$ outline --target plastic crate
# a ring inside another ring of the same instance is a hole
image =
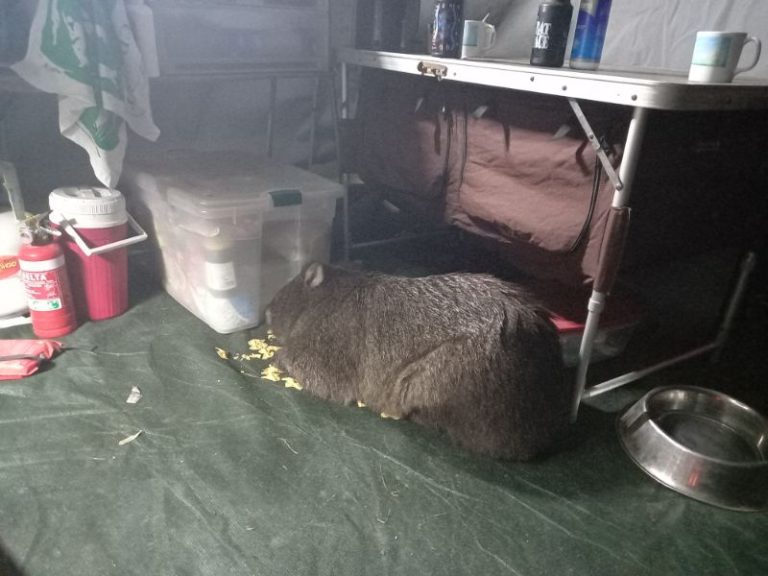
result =
[[[159,253],[164,287],[176,300],[218,332],[229,333],[257,325],[263,320],[264,310],[278,290],[297,274],[308,261],[329,261],[332,226],[337,199],[343,196],[344,188],[339,184],[295,167],[249,157],[216,153],[177,153],[163,156],[160,160],[129,161],[120,185],[137,219],[145,225]]]

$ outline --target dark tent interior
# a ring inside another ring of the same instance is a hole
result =
[[[768,264],[768,57],[759,55],[768,25],[768,6],[760,0],[651,0],[641,3],[582,0],[0,0],[0,576],[504,574],[687,575],[768,574]],[[583,64],[587,40],[597,45]]]

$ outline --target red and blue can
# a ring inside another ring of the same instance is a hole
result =
[[[463,0],[436,0],[434,9],[430,40],[430,54],[434,56],[452,58],[459,58],[461,54],[461,49],[463,29]]]

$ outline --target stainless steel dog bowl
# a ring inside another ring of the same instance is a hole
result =
[[[719,392],[691,386],[657,388],[649,392],[627,410],[618,420],[618,434],[625,451],[638,466],[660,483],[691,498],[724,508],[743,511],[763,510],[768,506],[768,420],[747,406]]]

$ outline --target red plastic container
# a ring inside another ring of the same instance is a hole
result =
[[[74,331],[77,326],[77,321],[65,263],[65,256],[58,243],[52,241],[44,244],[22,244],[18,255],[22,281],[27,295],[32,323],[33,331],[38,338],[56,338]]]
[[[587,302],[590,293],[588,289],[578,289],[562,285],[555,282],[539,281],[531,283],[529,287],[543,305],[549,310],[551,318],[557,329],[566,366],[577,366],[579,359],[579,352],[587,316]],[[593,345],[591,362],[599,362],[622,354],[631,337],[643,318],[643,307],[633,293],[619,291],[612,294],[604,312],[601,316],[598,330]]]
[[[99,320],[111,318],[124,313],[128,307],[128,287],[127,246],[146,239],[146,235],[126,212],[124,196],[115,189],[81,187],[56,189],[49,196],[52,220],[64,230],[63,241],[77,311],[82,319]],[[127,238],[129,222],[138,230],[138,235]]]

